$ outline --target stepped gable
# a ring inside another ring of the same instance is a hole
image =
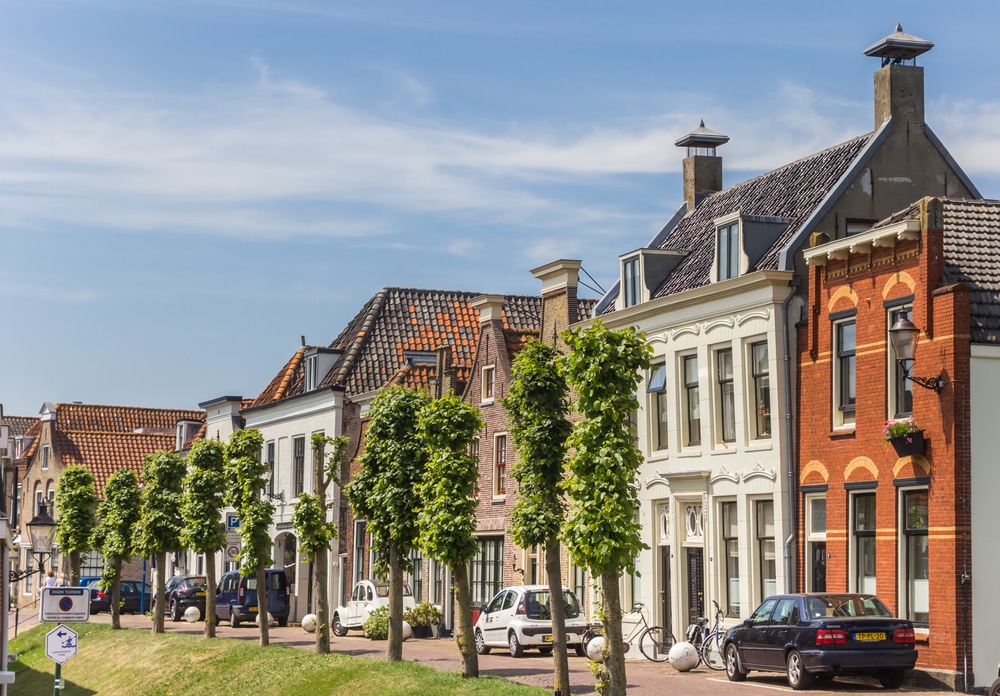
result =
[[[658,298],[709,284],[714,255],[716,227],[713,220],[739,211],[743,216],[788,217],[790,221],[786,229],[749,272],[777,269],[781,249],[787,244],[799,227],[830,193],[874,135],[867,134],[784,166],[706,197],[690,214],[681,219],[660,244],[661,249],[689,252],[687,256],[652,296]]]
[[[971,337],[972,343],[1000,344],[1000,200],[974,200],[942,199],[942,213],[944,236],[944,285],[962,283],[970,287]]]

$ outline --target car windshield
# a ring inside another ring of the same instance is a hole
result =
[[[385,584],[376,584],[376,590],[379,597],[389,597],[389,586]],[[405,582],[402,586],[402,594],[404,597],[413,596],[409,586]]]
[[[206,585],[206,577],[192,577],[186,579],[186,584],[191,587],[204,588]]]
[[[524,603],[526,618],[538,620],[551,620],[550,599],[550,592],[546,590],[528,590],[525,595]],[[564,590],[563,601],[566,611],[566,618],[577,618],[580,612],[579,605],[576,598],[570,590]]]
[[[849,594],[837,595],[824,595],[810,596],[807,600],[808,611],[811,618],[838,617],[867,617],[894,618],[891,612],[875,595],[853,595]]]

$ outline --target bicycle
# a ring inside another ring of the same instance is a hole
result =
[[[713,600],[713,604],[716,610],[715,615],[715,622],[711,630],[707,627],[708,622],[707,618],[698,617],[696,623],[690,624],[686,632],[686,639],[694,646],[699,658],[699,664],[703,663],[711,669],[717,671],[725,671],[725,662],[722,650],[726,631],[722,624],[722,619],[726,617],[717,602]]]
[[[626,653],[634,641],[638,639],[638,646],[641,653],[646,659],[656,662],[662,662],[667,660],[669,651],[675,641],[673,634],[667,629],[659,626],[650,626],[647,621],[643,612],[644,603],[636,602],[630,614],[638,614],[639,620],[633,627],[628,636],[623,640]],[[585,653],[589,653],[587,647],[592,639],[600,635],[600,629],[593,625],[588,625],[587,632],[584,637],[583,644]]]

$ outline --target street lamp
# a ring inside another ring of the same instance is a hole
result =
[[[940,374],[936,377],[920,377],[909,374],[908,363],[915,361],[915,351],[919,330],[914,324],[904,317],[900,317],[889,330],[890,337],[896,356],[897,361],[901,368],[903,377],[923,387],[940,393],[942,386],[942,378]]]
[[[9,581],[13,583],[33,574],[43,572],[43,557],[51,554],[57,525],[53,519],[48,513],[46,502],[42,500],[39,505],[39,512],[26,524],[32,547],[31,553],[38,558],[38,570],[9,571]]]

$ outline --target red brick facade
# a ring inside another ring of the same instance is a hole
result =
[[[952,687],[963,667],[962,641],[971,633],[966,624],[972,612],[971,597],[964,597],[962,573],[971,573],[968,390],[970,355],[970,310],[968,289],[962,285],[943,287],[943,238],[940,200],[926,198],[910,211],[920,224],[911,223],[909,232],[867,243],[868,232],[853,246],[843,240],[813,250],[833,250],[810,258],[807,320],[797,327],[800,374],[798,395],[799,553],[798,587],[806,589],[811,560],[807,537],[809,513],[804,504],[807,495],[825,496],[826,591],[858,591],[859,539],[852,509],[852,497],[866,493],[875,495],[875,573],[878,595],[896,614],[907,615],[906,542],[902,491],[927,489],[926,521],[929,610],[923,630],[918,629],[919,667]],[[901,456],[881,441],[885,419],[892,417],[890,392],[895,389],[893,357],[888,337],[890,311],[902,303],[912,306],[912,323],[921,329],[911,374],[928,377],[941,375],[944,383],[940,393],[914,385],[912,389],[912,413],[927,440],[924,454]],[[837,371],[836,320],[852,320],[856,328],[856,406],[854,426],[837,423]]]

